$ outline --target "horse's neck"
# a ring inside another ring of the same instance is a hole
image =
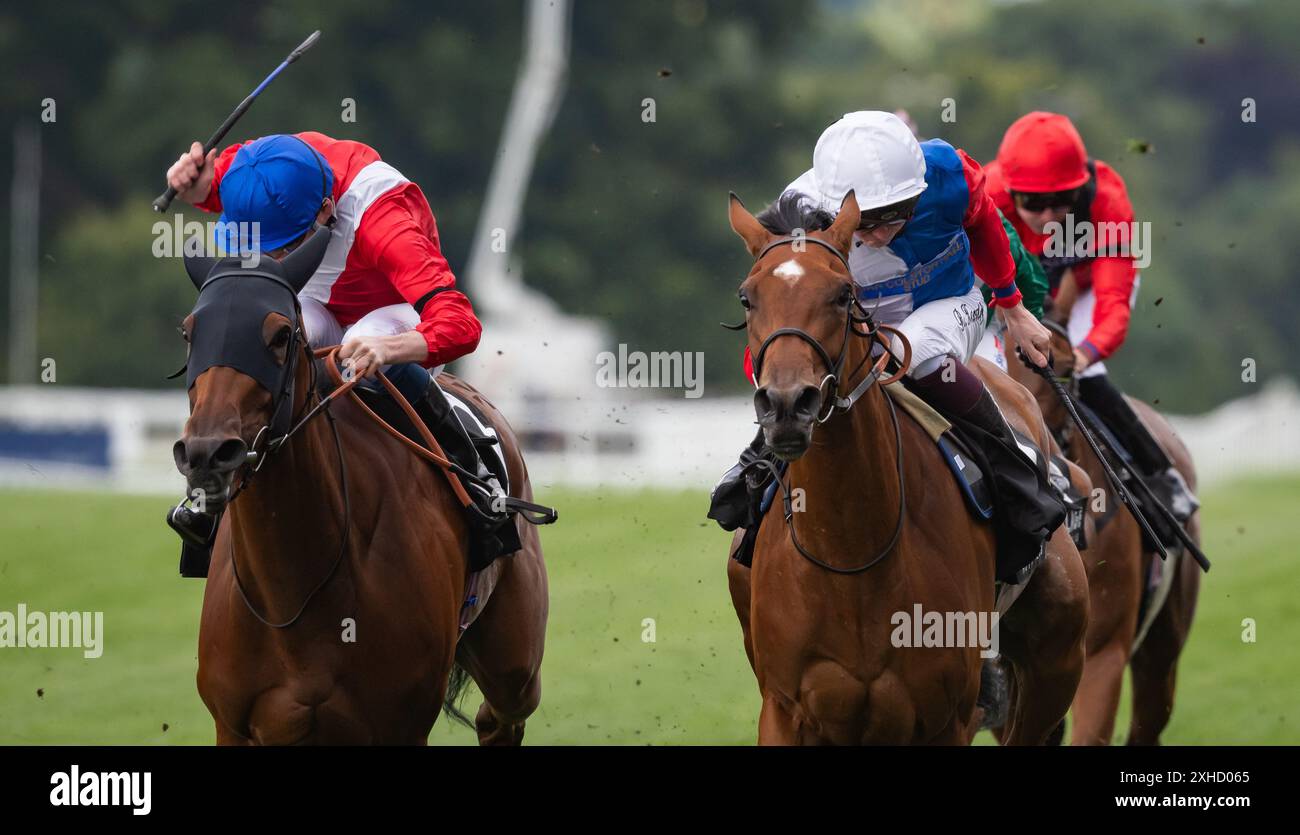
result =
[[[338,557],[346,527],[350,522],[345,513],[343,478],[329,415],[320,414],[303,426],[266,464],[230,508],[232,544],[241,579],[250,593],[276,616],[286,615],[281,606],[296,605]]]
[[[899,492],[895,430],[884,391],[877,385],[863,395],[849,412],[838,415],[816,429],[810,451],[790,466],[790,487],[804,487],[803,509],[791,517],[803,545],[815,554],[833,564],[844,566],[868,559],[888,545],[898,520]],[[845,551],[846,541],[853,546]]]

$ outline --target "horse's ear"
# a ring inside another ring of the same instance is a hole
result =
[[[853,234],[860,224],[861,215],[854,191],[850,190],[844,198],[835,220],[827,231],[826,237],[838,250],[845,254],[849,252]]]
[[[319,267],[324,257],[331,238],[331,226],[325,225],[316,227],[306,240],[280,262],[286,278],[295,292],[300,292],[307,282]]]
[[[219,259],[207,256],[195,256],[185,255],[183,259],[187,274],[197,290],[199,290]]]
[[[729,196],[729,218],[731,227],[745,242],[751,256],[757,257],[763,249],[774,237],[746,208],[735,193],[731,192]]]

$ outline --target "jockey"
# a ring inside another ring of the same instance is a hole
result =
[[[1065,115],[1033,111],[1014,122],[1005,133],[995,162],[987,166],[987,188],[995,203],[1015,227],[1026,248],[1040,259],[1048,275],[1053,298],[1060,299],[1063,285],[1078,293],[1068,315],[1067,329],[1074,347],[1074,373],[1079,381],[1079,398],[1101,417],[1133,455],[1136,465],[1160,499],[1183,521],[1200,506],[1179,471],[1108,376],[1103,360],[1119,349],[1126,336],[1139,280],[1128,244],[1133,212],[1122,177],[1104,162],[1090,159],[1078,131]],[[1091,223],[1093,248],[1090,252],[1048,251],[1055,230],[1082,229]]]
[[[837,212],[845,195],[853,189],[862,215],[848,259],[859,300],[877,322],[898,327],[912,346],[909,387],[954,421],[975,429],[990,460],[1000,511],[1030,552],[1019,564],[1028,563],[1040,554],[1044,540],[1064,519],[1063,507],[1043,474],[1025,458],[991,394],[966,364],[974,354],[984,334],[986,307],[979,283],[987,285],[1010,338],[1039,366],[1044,366],[1051,335],[1024,305],[1015,281],[1017,271],[999,213],[984,189],[984,173],[973,159],[939,138],[920,143],[899,116],[879,111],[851,112],[825,130],[813,154],[813,167],[788,186],[782,199],[797,198],[807,209],[829,219]],[[722,510],[735,507],[734,481],[744,482],[733,468],[715,488],[713,517],[726,527]],[[753,382],[752,359],[746,351],[746,373]],[[1016,544],[1000,542],[1000,548],[1014,549]],[[751,445],[749,459],[759,451]]]
[[[299,294],[304,332],[311,348],[342,344],[339,355],[353,375],[373,379],[381,370],[407,398],[453,460],[488,484],[489,490],[464,480],[476,510],[470,514],[474,547],[495,548],[494,531],[505,528],[506,514],[500,510],[501,485],[487,468],[434,378],[446,364],[476,349],[482,328],[441,251],[434,216],[422,191],[366,145],[313,132],[271,135],[204,154],[197,141],[167,171],[167,181],[182,199],[208,212],[222,212],[216,231],[217,247],[227,253],[264,252],[278,260],[294,250],[319,223],[331,226],[331,238],[323,262]]]

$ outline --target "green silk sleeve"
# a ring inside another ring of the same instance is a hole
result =
[[[1037,258],[1027,251],[1011,223],[999,212],[1000,219],[1009,240],[1011,253],[1016,266],[1015,282],[1023,297],[1023,305],[1037,318],[1041,319],[1043,315],[1043,303],[1048,291],[1048,281],[1045,273]],[[991,300],[992,290],[985,285],[982,289],[986,304]],[[992,321],[994,310],[990,307],[988,311],[988,321]]]

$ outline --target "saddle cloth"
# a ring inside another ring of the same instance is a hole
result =
[[[884,386],[885,393],[915,421],[930,436],[942,454],[971,511],[979,518],[987,520],[993,516],[993,497],[982,471],[970,454],[964,441],[957,435],[951,423],[914,393],[898,381]]]

